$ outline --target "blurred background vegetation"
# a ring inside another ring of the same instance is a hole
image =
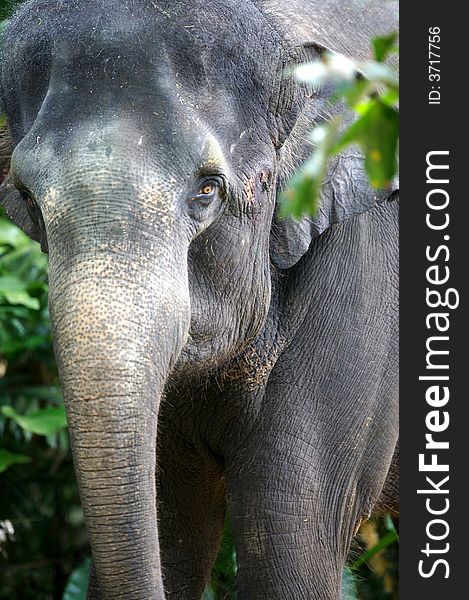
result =
[[[37,243],[31,241],[0,212],[0,600],[84,600],[90,555],[72,462],[62,398],[53,353],[47,304],[47,257],[41,252]],[[347,568],[344,573],[344,598],[352,600],[396,600],[398,596],[397,562],[398,552],[398,535],[390,515],[364,524],[361,528]],[[228,520],[222,546],[203,600],[235,600],[236,594],[232,591],[236,575],[236,559]],[[16,3],[0,1],[0,34]],[[343,90],[355,101],[349,82]],[[309,187],[317,187],[316,181],[307,173]],[[302,212],[297,203],[290,212]],[[320,165],[319,178],[326,166]],[[311,192],[303,202],[311,200]]]

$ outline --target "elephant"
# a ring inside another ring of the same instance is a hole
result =
[[[298,219],[281,219],[278,199],[289,178],[313,151],[309,130],[345,108],[332,103],[330,85],[313,90],[292,76],[295,65],[317,59],[325,48],[364,60],[369,54],[369,38],[396,28],[393,3],[326,0],[115,0],[107,6],[100,0],[28,0],[11,19],[3,35],[0,78],[2,111],[8,119],[2,137],[8,156],[0,197],[8,216],[49,254],[49,304],[55,351],[64,398],[76,474],[92,555],[89,600],[199,600],[218,551],[226,513],[230,514],[238,567],[237,595],[240,600],[332,600],[341,597],[341,574],[358,525],[381,506],[394,506],[398,427],[398,192],[392,184],[384,190],[371,189],[358,149],[348,149],[332,160],[323,184],[318,213]]]

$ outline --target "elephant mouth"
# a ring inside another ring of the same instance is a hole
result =
[[[184,346],[173,369],[173,374],[188,373],[205,372],[220,363],[220,340],[216,336],[205,330],[190,330]],[[217,356],[217,360],[215,360],[214,356]]]
[[[213,371],[229,366],[245,353],[251,346],[263,325],[263,321],[252,331],[250,336],[242,339],[236,338],[233,332],[205,328],[191,327],[184,346],[171,372],[170,378],[173,383],[189,376],[208,378]]]

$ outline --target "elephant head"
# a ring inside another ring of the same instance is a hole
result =
[[[276,191],[304,154],[305,126],[325,113],[321,95],[312,95],[288,74],[293,64],[315,56],[316,48],[291,41],[251,3],[234,0],[182,2],[114,2],[107,12],[100,1],[55,3],[33,0],[21,9],[4,33],[1,63],[1,102],[8,119],[11,144],[10,172],[1,187],[0,198],[11,218],[50,254],[50,309],[56,355],[65,399],[75,466],[98,579],[103,598],[163,598],[159,553],[154,472],[158,409],[165,386],[224,365],[241,352],[259,332],[269,310],[272,272],[293,267],[307,251],[312,238],[333,222],[368,209],[377,198],[356,180],[348,204],[332,185],[325,188],[320,216],[296,222],[279,222],[275,216]],[[345,188],[356,159],[344,157],[337,165],[336,182]]]

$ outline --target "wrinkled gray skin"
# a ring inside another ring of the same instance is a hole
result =
[[[395,27],[390,3],[219,1],[32,0],[23,7],[6,31],[1,70],[1,99],[8,118],[13,151],[10,172],[0,191],[11,218],[48,250],[50,257],[50,311],[79,487],[93,555],[89,599],[128,600],[199,599],[217,552],[227,506],[231,514],[239,568],[238,599],[338,599],[340,576],[356,526],[393,487],[389,471],[397,439],[397,203],[389,190],[379,194],[369,190],[357,150],[337,159],[324,186],[320,215],[296,223],[275,218],[277,189],[308,152],[306,131],[329,114],[328,92],[311,93],[288,76],[292,65],[318,56],[318,44],[359,57],[366,57],[369,36]]]

